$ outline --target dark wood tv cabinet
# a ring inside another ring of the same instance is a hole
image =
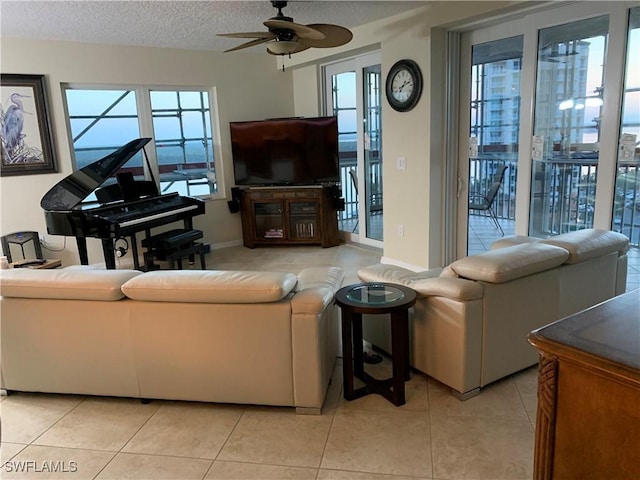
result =
[[[296,187],[253,187],[242,190],[241,205],[241,213],[244,245],[249,248],[266,245],[319,245],[326,247],[337,246],[339,242],[337,220],[337,200],[334,188],[321,186],[300,186]]]

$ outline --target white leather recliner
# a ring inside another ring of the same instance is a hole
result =
[[[443,269],[415,272],[396,266],[380,264],[363,268],[357,273],[362,281],[399,283],[414,288],[419,298],[410,315],[410,357],[412,366],[452,388],[454,394],[463,400],[477,395],[481,387],[537,363],[537,352],[526,340],[528,332],[625,292],[626,280],[628,239],[624,235],[610,231],[588,229],[557,236],[544,240],[523,236],[507,237],[496,242],[491,251],[457,260]],[[364,338],[374,345],[390,352],[388,321],[381,316],[370,316],[363,321]]]

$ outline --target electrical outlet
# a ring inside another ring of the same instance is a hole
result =
[[[400,170],[406,170],[406,158],[404,157],[398,157],[397,160],[397,169]]]
[[[400,237],[404,237],[405,231],[405,229],[404,225],[400,224],[398,224],[397,227],[397,235]]]

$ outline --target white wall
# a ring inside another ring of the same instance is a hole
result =
[[[221,198],[206,202],[206,214],[193,219],[195,227],[204,231],[206,241],[216,245],[241,242],[242,234],[239,214],[229,214],[226,202],[233,180],[228,124],[232,121],[250,120],[293,115],[292,72],[275,69],[273,57],[264,54],[238,53],[230,54],[153,48],[105,46],[49,41],[30,41],[2,38],[0,49],[0,71],[4,74],[46,74],[51,120],[60,173],[0,178],[0,232],[4,234],[24,230],[33,230],[45,234],[46,230],[43,211],[40,206],[41,197],[54,185],[72,172],[71,156],[62,99],[61,83],[175,86],[216,86],[221,137],[224,182],[226,187]],[[62,252],[44,252],[48,258],[61,258],[65,265],[79,263],[75,238],[66,238],[66,249]],[[103,258],[99,240],[89,240],[89,263],[103,262]],[[47,243],[57,247],[64,247],[64,237],[46,236]]]
[[[317,94],[316,83],[319,79],[317,73],[318,68],[315,64],[305,68],[300,68],[292,70],[293,74],[293,80],[296,85],[307,86],[307,87],[293,89],[295,110],[295,116],[301,116],[314,117],[321,114],[321,97]]]

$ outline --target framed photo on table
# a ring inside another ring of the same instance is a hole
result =
[[[0,176],[8,176],[47,173],[57,172],[57,164],[51,129],[49,112],[44,75],[3,74],[0,77],[0,119],[1,155]]]

